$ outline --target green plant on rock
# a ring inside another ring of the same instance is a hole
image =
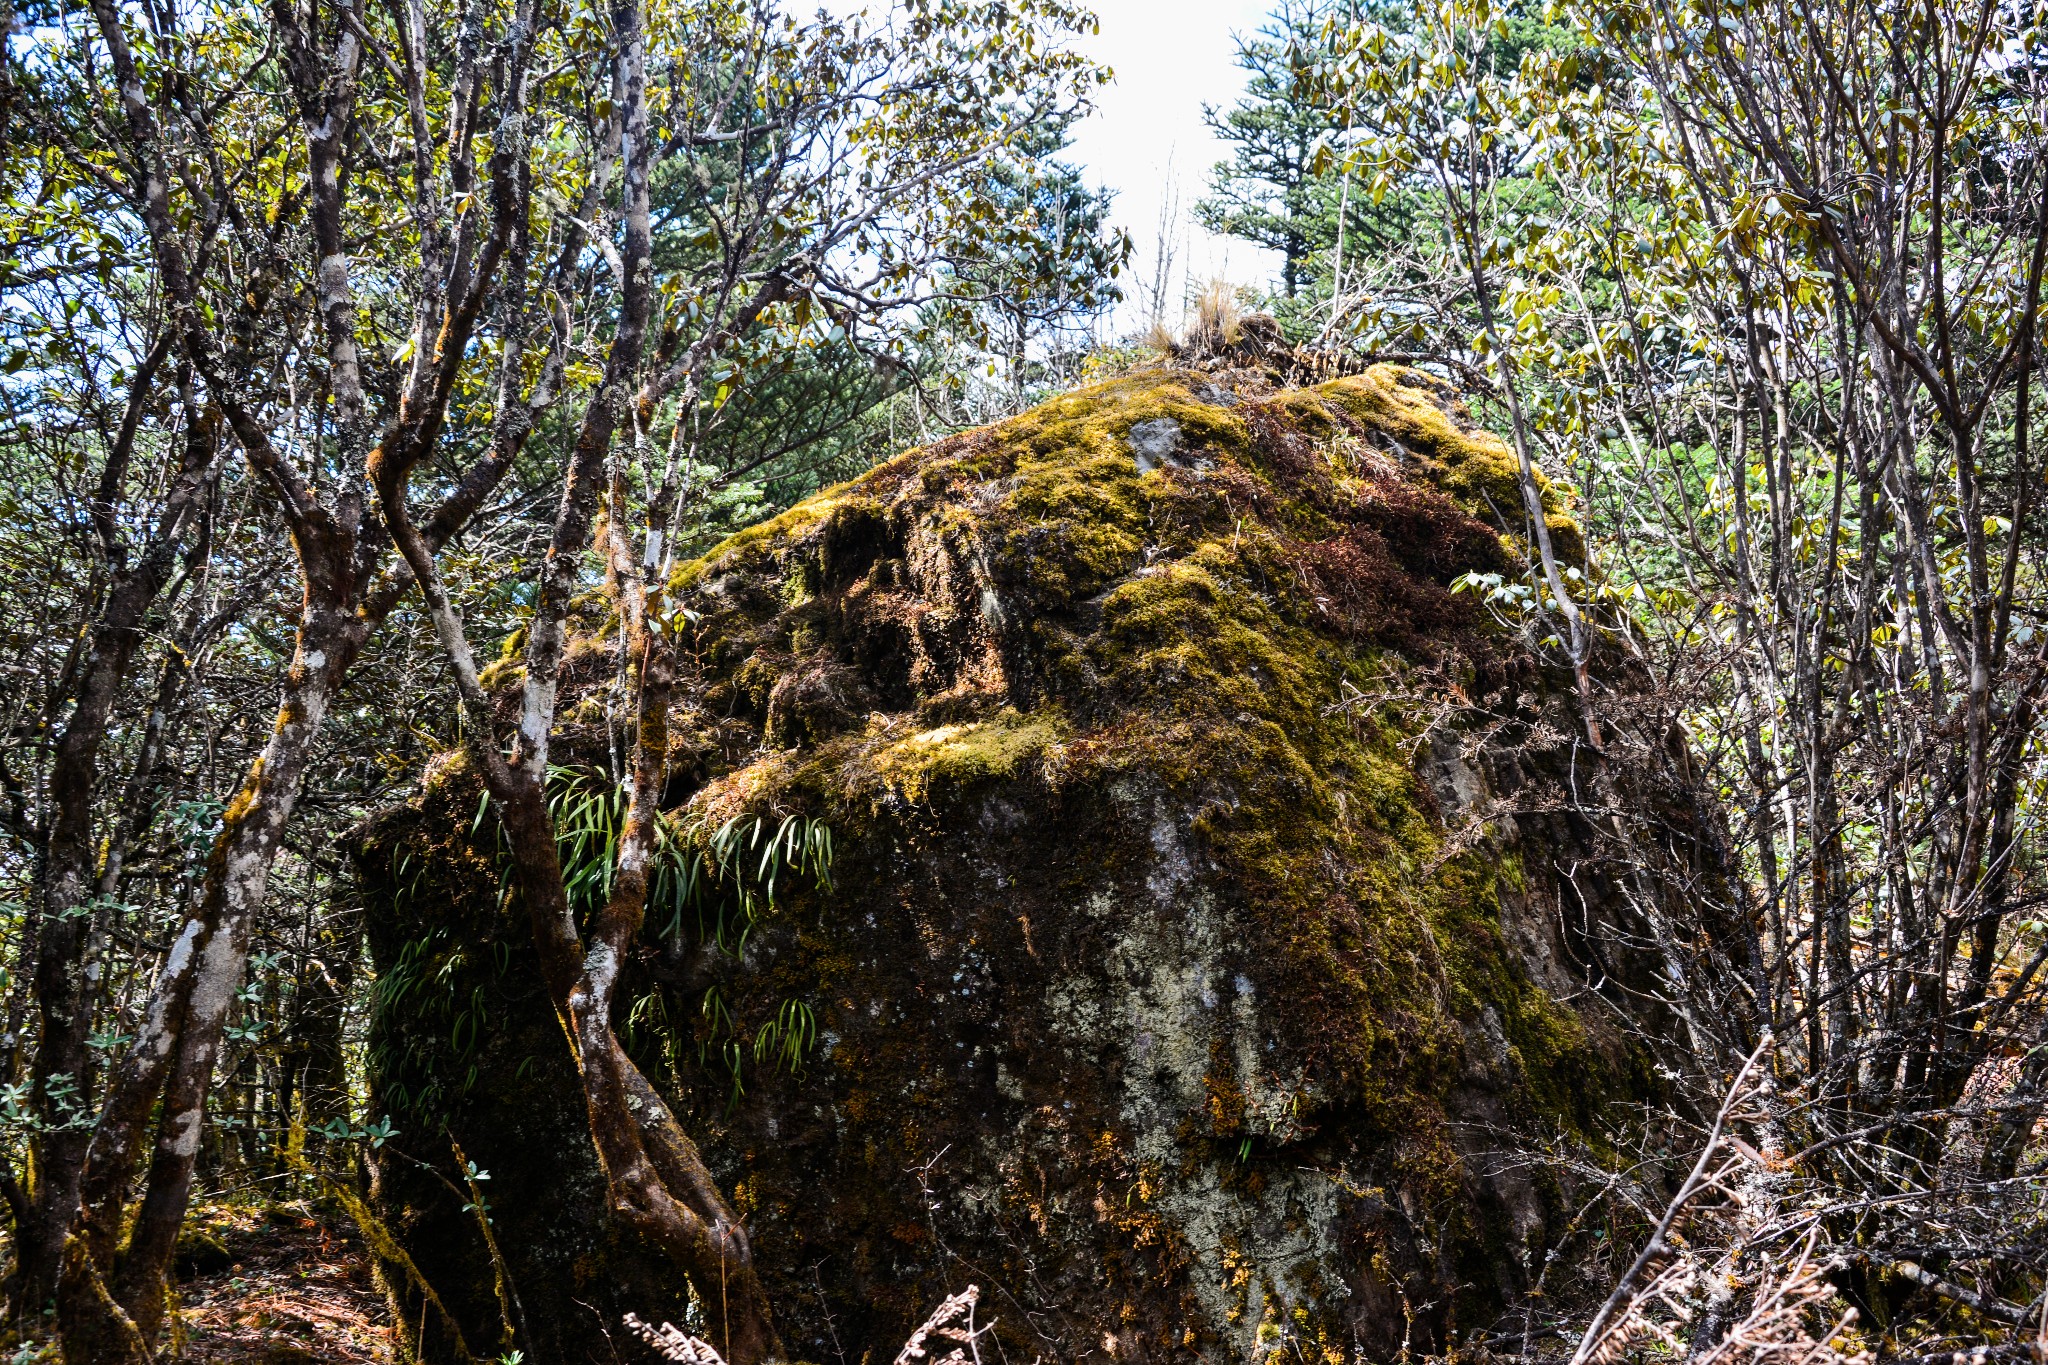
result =
[[[415,1129],[430,1132],[446,1122],[448,1108],[471,1095],[480,1074],[479,1058],[494,1020],[511,1007],[513,943],[499,934],[480,941],[444,922],[402,942],[374,987],[376,1016],[415,1022],[373,1037],[369,1059],[386,1105]],[[740,958],[755,925],[797,890],[830,888],[834,834],[824,819],[745,812],[720,819],[682,811],[661,817],[649,890],[648,936],[674,952],[695,941],[727,960]],[[696,1061],[719,1078],[734,1105],[744,1096],[748,1067],[799,1071],[819,1036],[814,1012],[801,1000],[780,999],[758,1026],[738,1016],[716,982],[703,988],[694,1008],[680,1008],[672,990],[657,987],[633,999],[622,1030],[629,1049],[655,1043],[678,1072],[694,1037]],[[565,886],[579,921],[597,913],[612,893],[628,794],[599,766],[556,766],[549,772],[549,800]],[[510,850],[484,796],[478,798],[466,841],[495,885],[491,900],[500,916],[511,910]],[[408,841],[395,848],[390,875],[392,906],[425,905],[450,892],[430,875],[437,855]]]
[[[655,865],[648,898],[651,918],[665,910],[661,938],[679,941],[692,914],[701,939],[736,957],[756,921],[775,907],[779,888],[786,891],[792,879],[805,878],[818,890],[830,889],[832,831],[822,819],[790,815],[777,822],[758,813],[741,813],[714,825],[704,816],[663,816],[658,834]],[[625,789],[594,768],[556,767],[550,770],[550,803],[566,889],[580,917],[602,905],[611,892],[627,798]]]
[[[784,1002],[775,1017],[762,1025],[755,1035],[754,1058],[758,1064],[771,1064],[794,1073],[801,1067],[804,1059],[815,1045],[818,1031],[814,1012],[807,1003],[793,999]]]
[[[776,907],[779,898],[802,884],[821,891],[831,887],[832,831],[822,819],[791,814],[780,818],[749,811],[715,821],[701,813],[663,816],[656,841],[656,861],[649,891],[650,923],[670,946],[680,946],[689,931],[728,958],[739,958],[755,925]],[[597,910],[610,895],[628,794],[597,768],[552,768],[550,801],[566,886],[579,917]],[[698,1010],[704,1030],[697,1049],[699,1064],[722,1074],[731,1107],[744,1097],[748,1064],[796,1073],[816,1043],[818,1031],[812,1007],[801,1000],[785,999],[751,1037],[716,983],[705,989]],[[658,990],[636,1000],[625,1024],[629,1045],[646,1033],[666,1040],[671,1065],[679,1061],[685,1024]]]
[[[381,1077],[385,1104],[422,1123],[450,1101],[469,1094],[480,1075],[477,1056],[490,1023],[492,987],[502,981],[511,964],[511,951],[502,941],[490,944],[480,956],[468,944],[453,940],[445,927],[439,926],[403,944],[392,967],[381,975],[374,986],[374,1009],[382,1016],[403,1012],[432,1025],[373,1040],[369,1062]],[[478,974],[487,961],[489,976]]]
[[[662,844],[664,878],[658,876],[652,902],[669,905],[671,916],[663,934],[672,939],[680,936],[685,910],[696,911],[700,937],[737,956],[755,922],[775,906],[778,889],[796,878],[808,878],[817,890],[830,890],[833,834],[822,819],[790,815],[773,825],[768,817],[752,813],[732,816],[714,827],[701,816],[677,824],[665,823]]]

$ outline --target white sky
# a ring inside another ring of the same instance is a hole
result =
[[[1244,73],[1235,65],[1234,33],[1252,33],[1265,22],[1270,0],[1093,0],[1101,25],[1101,35],[1083,40],[1083,49],[1115,70],[1116,82],[1098,94],[1096,114],[1077,126],[1068,157],[1086,168],[1088,180],[1115,191],[1112,220],[1130,232],[1135,248],[1130,274],[1125,278],[1127,301],[1114,320],[1117,331],[1135,330],[1149,320],[1135,296],[1153,280],[1162,209],[1179,200],[1167,322],[1178,322],[1178,305],[1190,286],[1197,290],[1217,277],[1235,284],[1264,284],[1278,272],[1278,256],[1241,241],[1210,235],[1194,221],[1193,204],[1205,193],[1209,168],[1227,152],[1202,121],[1204,103],[1228,108],[1242,89]]]

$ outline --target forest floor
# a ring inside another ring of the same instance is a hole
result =
[[[177,1360],[238,1365],[381,1365],[394,1359],[389,1309],[374,1280],[363,1243],[346,1220],[314,1205],[298,1202],[276,1205],[223,1204],[197,1209],[180,1246]]]

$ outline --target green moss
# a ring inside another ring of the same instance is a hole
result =
[[[1364,374],[1335,381],[1318,390],[1350,414],[1392,438],[1405,454],[1422,457],[1422,473],[1475,515],[1487,520],[1499,515],[1515,517],[1522,501],[1516,457],[1506,443],[1490,432],[1472,426],[1447,386],[1424,373],[1381,363]],[[1547,507],[1555,509],[1556,499],[1539,473]]]
[[[671,591],[681,593],[695,587],[710,572],[740,572],[750,563],[773,554],[781,542],[819,522],[834,508],[847,485],[842,484],[823,490],[776,517],[744,529],[727,538],[701,558],[678,567],[670,579]]]
[[[1015,777],[1027,763],[1050,761],[1069,727],[1055,711],[1023,715],[1007,707],[989,719],[948,724],[911,734],[870,750],[857,764],[850,765],[846,795],[893,796],[920,805],[947,793],[963,791],[989,781]]]
[[[1180,560],[1138,573],[1115,588],[1102,600],[1103,626],[1090,651],[1098,672],[1132,696],[1184,710],[1302,719],[1313,709],[1317,681],[1328,681],[1326,667],[1302,667],[1307,640],[1287,628],[1251,585],[1235,577],[1247,567],[1227,546],[1210,542]]]
[[[1345,683],[1397,687],[1413,666],[1400,655],[1336,637],[1300,564],[1301,536],[1341,534],[1348,505],[1373,493],[1346,473],[1348,441],[1381,442],[1417,459],[1421,474],[1480,520],[1520,503],[1513,455],[1427,376],[1382,365],[1363,375],[1223,406],[1196,398],[1191,375],[1145,370],[1071,393],[997,426],[903,458],[728,541],[676,576],[679,588],[738,572],[775,586],[764,602],[784,617],[731,638],[779,638],[790,652],[753,647],[732,666],[731,683],[756,711],[796,657],[831,647],[829,635],[798,613],[823,587],[823,546],[846,517],[915,524],[906,558],[952,562],[956,574],[1029,592],[1030,624],[1047,695],[1027,706],[999,687],[967,705],[970,713],[932,726],[905,715],[872,716],[864,730],[803,753],[768,753],[705,786],[696,801],[705,811],[793,810],[821,804],[846,839],[861,840],[893,800],[920,806],[1029,772],[1045,783],[1082,785],[1128,774],[1210,794],[1193,829],[1259,915],[1278,969],[1323,983],[1315,1014],[1299,1031],[1300,1066],[1326,1072],[1329,1091],[1359,1086],[1390,1117],[1443,1085],[1463,1047],[1457,1021],[1491,1006],[1523,1058],[1548,1065],[1584,1043],[1574,1024],[1527,981],[1498,935],[1499,885],[1483,854],[1444,857],[1443,837],[1396,727],[1362,725],[1338,703]],[[1131,427],[1163,417],[1180,426],[1175,460],[1141,472],[1129,442]],[[1538,1096],[1561,1119],[1577,1113],[1567,1096]]]
[[[1181,423],[1185,448],[1242,449],[1249,437],[1245,423],[1231,410],[1197,400],[1190,389],[1191,376],[1181,372],[1156,368],[1077,389],[991,429],[991,444],[1014,452],[1020,468],[1049,459],[1066,463],[1076,451],[1094,455],[1128,454],[1125,442],[1133,425],[1167,417]]]

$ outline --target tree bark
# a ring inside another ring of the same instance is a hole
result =
[[[52,815],[42,853],[40,931],[33,958],[33,991],[40,1035],[29,1073],[38,1128],[31,1143],[31,1182],[26,1220],[16,1226],[18,1263],[14,1299],[17,1314],[41,1306],[54,1290],[91,1130],[87,1112],[93,1078],[89,1045],[101,983],[88,951],[100,912],[95,896],[99,856],[95,812],[104,750],[120,696],[132,673],[147,618],[170,580],[186,530],[204,510],[209,485],[218,467],[216,422],[210,414],[191,413],[181,459],[162,513],[136,565],[115,573],[90,635],[67,719],[55,744],[48,786]],[[145,369],[131,390],[128,417],[109,456],[97,507],[109,529],[135,436],[135,415],[148,400],[149,374]],[[111,528],[101,536],[108,557],[119,556]]]
[[[377,573],[388,547],[375,525],[364,525],[365,480],[392,451],[377,448],[356,352],[356,319],[343,211],[356,82],[365,47],[361,4],[338,16],[331,53],[317,50],[312,22],[291,5],[270,10],[301,115],[309,160],[306,198],[316,252],[313,282],[344,472],[325,502],[311,478],[274,446],[230,360],[249,316],[221,321],[201,306],[188,248],[170,204],[174,178],[148,86],[126,36],[126,13],[110,0],[92,0],[121,107],[127,191],[148,232],[177,350],[201,377],[256,475],[272,492],[292,537],[304,590],[294,657],[284,680],[276,726],[223,815],[199,897],[164,959],[132,1043],[111,1076],[69,1197],[53,1198],[48,1228],[63,1250],[58,1317],[68,1356],[80,1360],[146,1359],[164,1310],[164,1276],[189,1196],[214,1063],[243,977],[251,931],[329,705],[364,645],[413,582],[402,564]],[[491,232],[480,245],[464,229],[432,246],[434,280],[415,300],[415,334],[432,340],[395,401],[397,420],[382,429],[400,467],[409,468],[435,440],[508,244],[522,240],[530,208],[530,177],[520,174],[527,56],[537,28],[524,4],[514,31],[490,53],[505,96],[493,156]],[[562,324],[535,393],[428,520],[423,540],[436,547],[471,518],[503,477],[560,376],[567,338]],[[468,156],[479,54],[472,45],[459,78],[456,161]],[[124,1241],[123,1214],[146,1144],[150,1147],[145,1193]],[[525,315],[515,306],[506,315],[508,355],[516,357]],[[261,311],[261,290],[237,290],[249,310]],[[435,166],[434,148],[421,147],[422,166]],[[519,300],[524,279],[505,292]]]
[[[344,607],[350,584],[327,577],[326,591],[302,613],[300,639],[272,735],[222,817],[197,905],[182,925],[145,1009],[137,1037],[113,1077],[85,1159],[77,1206],[76,1251],[67,1252],[59,1293],[59,1316],[67,1347],[127,1338],[105,1319],[110,1307],[147,1343],[161,1323],[165,1274],[186,1205],[215,1055],[242,980],[252,916],[263,902],[270,873],[301,789],[305,770],[335,688],[368,636],[361,619]],[[120,1245],[125,1198],[140,1158],[149,1118],[161,1099],[146,1193],[125,1246]]]
[[[653,307],[649,140],[643,22],[639,0],[620,0],[612,7],[623,237],[613,266],[620,279],[621,308],[601,381],[579,425],[528,628],[519,726],[508,756],[494,738],[492,702],[483,690],[463,624],[441,583],[431,548],[411,525],[405,494],[411,465],[395,461],[376,469],[375,480],[393,539],[418,580],[439,640],[451,664],[470,742],[512,852],[515,882],[526,903],[546,983],[582,1080],[590,1129],[615,1217],[679,1265],[706,1303],[720,1303],[716,1334],[731,1365],[752,1365],[781,1356],[781,1347],[744,1231],[671,1111],[625,1055],[610,1022],[619,968],[642,917],[666,744],[666,716],[674,665],[647,627],[643,597],[630,605],[628,653],[638,676],[640,699],[633,796],[621,843],[615,893],[585,942],[569,905],[547,794],[547,756],[580,561],[590,547],[614,437],[650,401],[636,387]],[[703,358],[695,352],[682,362],[688,374]]]

